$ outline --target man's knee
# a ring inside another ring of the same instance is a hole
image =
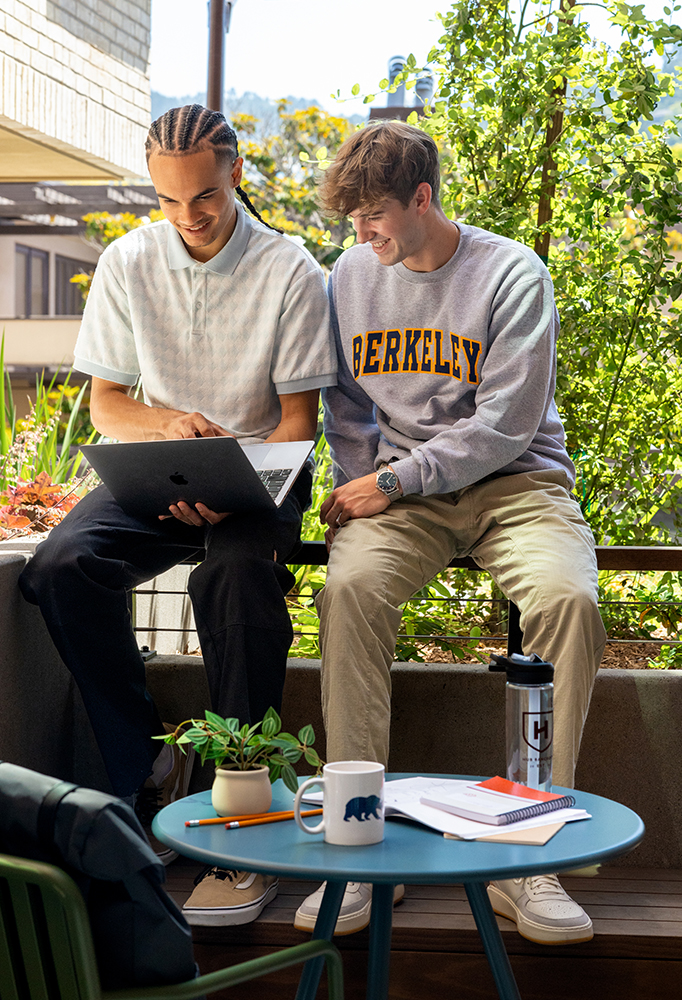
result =
[[[47,587],[52,589],[77,569],[83,553],[80,546],[68,538],[63,541],[58,533],[52,532],[49,537],[36,548],[34,555],[30,558],[19,579],[19,586],[25,598],[33,603],[37,603],[41,591]]]
[[[588,580],[583,577],[571,578],[564,578],[556,581],[554,585],[548,587],[544,595],[545,605],[563,617],[567,616],[581,618],[599,616],[598,603],[598,592],[592,581]]]
[[[380,595],[385,589],[385,581],[381,580],[380,575],[372,571],[372,565],[363,565],[356,560],[346,560],[338,559],[329,568],[324,588],[318,595],[316,603],[320,614],[327,609],[351,606],[364,616],[380,603]]]

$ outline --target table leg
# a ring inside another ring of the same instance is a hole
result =
[[[484,883],[467,883],[465,888],[471,909],[479,932],[500,999],[501,1000],[521,1000],[508,957]]]
[[[326,886],[312,938],[332,941],[346,886],[346,882],[335,882],[327,880]],[[305,963],[296,996],[296,1000],[314,1000],[316,994],[324,963],[324,958],[317,958]]]
[[[367,1000],[385,1000],[388,996],[389,975],[394,886],[374,884],[372,892],[372,902],[368,961]]]

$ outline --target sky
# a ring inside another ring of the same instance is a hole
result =
[[[226,41],[225,88],[253,92],[272,99],[288,96],[316,99],[328,110],[344,114],[367,113],[360,101],[337,104],[329,95],[340,88],[342,96],[350,96],[351,87],[359,82],[362,94],[377,92],[379,80],[386,76],[389,57],[413,53],[420,66],[440,34],[436,11],[450,8],[447,0],[263,0],[236,0]],[[206,0],[152,0],[152,28],[150,70],[152,89],[169,96],[193,95],[206,89],[208,18]],[[590,19],[601,35],[607,31],[598,3],[586,5],[582,16]],[[674,0],[645,0],[643,5],[649,17],[661,17],[666,3],[672,8]],[[385,104],[383,94],[375,103]]]

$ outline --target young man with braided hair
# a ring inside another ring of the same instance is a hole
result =
[[[520,609],[526,654],[534,652],[555,664],[554,781],[571,787],[582,730],[605,639],[597,604],[597,569],[592,535],[572,494],[574,474],[554,400],[558,320],[549,273],[537,256],[522,244],[447,218],[439,203],[439,165],[436,145],[422,130],[397,122],[378,122],[361,129],[342,146],[322,183],[321,198],[332,217],[351,216],[360,243],[339,257],[328,285],[339,362],[338,385],[324,390],[325,428],[333,459],[335,488],[320,509],[330,549],[327,583],[317,599],[321,631],[323,704],[328,760],[369,759],[387,763],[390,713],[390,670],[403,603],[455,557],[472,555]],[[592,936],[591,920],[551,875],[495,883],[488,889],[495,910],[514,919],[523,936],[546,944],[585,940]],[[338,930],[351,932],[369,921],[370,887],[354,886],[344,900]],[[319,905],[319,892],[299,908],[295,925],[309,928]]]
[[[98,262],[75,351],[75,367],[92,377],[91,414],[98,431],[123,441],[232,435],[243,442],[311,440],[316,430],[319,388],[336,383],[336,366],[323,273],[309,253],[290,239],[251,219],[235,201],[235,191],[255,213],[240,187],[243,168],[236,137],[221,114],[195,105],[170,110],[151,125],[147,142],[148,165],[166,220],[137,229],[109,245]],[[178,750],[151,740],[165,730],[145,686],[144,666],[131,628],[126,592],[206,548],[206,556],[190,577],[189,585],[214,712],[246,722],[260,721],[270,705],[279,710],[292,631],[284,597],[295,580],[285,563],[299,546],[302,513],[310,501],[311,473],[305,467],[283,504],[274,513],[233,514],[178,502],[163,519],[125,515],[103,484],[86,496],[38,549],[19,582],[26,598],[40,607],[59,653],[78,683],[115,794],[153,803],[154,810],[188,789],[189,769]],[[277,890],[274,878],[213,871],[216,877],[197,886],[188,915],[204,923],[242,923],[254,919]],[[145,402],[130,394],[141,375]],[[176,855],[160,851],[166,863]]]

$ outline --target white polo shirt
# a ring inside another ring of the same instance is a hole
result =
[[[261,440],[272,433],[282,419],[278,396],[336,384],[336,362],[323,273],[313,257],[293,240],[275,233],[248,216],[241,206],[237,206],[237,224],[226,246],[205,264],[191,258],[175,228],[166,220],[138,228],[110,244],[98,262],[75,349],[74,368],[89,375],[132,387],[141,374],[145,401],[151,406],[200,412],[239,438]]]

